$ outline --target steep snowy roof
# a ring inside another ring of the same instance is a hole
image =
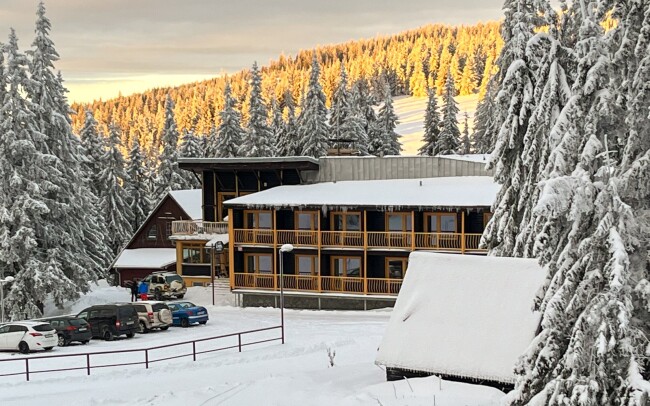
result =
[[[506,258],[422,252],[413,252],[409,258],[409,263],[405,278],[376,358],[376,363],[390,367],[470,378],[483,379],[509,383],[514,382],[513,369],[519,356],[523,353],[533,338],[540,321],[540,313],[534,313],[531,309],[536,292],[543,282],[546,274],[534,259]]]
[[[226,201],[224,204],[229,206],[268,207],[318,207],[322,206],[341,207],[476,207],[492,205],[500,186],[494,182],[493,177],[483,176],[468,176],[464,177],[444,177],[420,179],[380,180],[328,182],[304,185],[281,186]]]
[[[179,190],[168,192],[171,196],[184,211],[190,216],[192,220],[202,220],[202,189],[192,189],[190,190]]]
[[[112,267],[117,269],[122,268],[134,268],[159,269],[176,262],[176,248],[138,248],[136,249],[125,249],[122,251]]]

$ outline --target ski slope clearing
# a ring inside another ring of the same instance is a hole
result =
[[[402,136],[401,141],[403,149],[401,155],[417,155],[418,151],[422,144],[422,139],[424,132],[424,116],[427,98],[425,97],[399,96],[394,98],[394,105],[395,111],[398,116],[399,123],[395,131]],[[464,113],[467,112],[469,116],[469,128],[471,134],[473,118],[478,100],[478,95],[476,95],[458,96],[454,99],[458,102],[460,111],[457,118],[459,124],[459,128],[462,133],[464,122]],[[439,96],[438,100],[439,112],[441,113],[442,100]]]
[[[143,365],[93,370],[91,376],[85,376],[85,370],[34,375],[31,382],[24,382],[24,377],[0,378],[0,404],[8,405],[60,404],[63,399],[73,399],[76,405],[354,405],[433,405],[435,400],[437,405],[498,405],[503,393],[493,388],[443,381],[435,377],[398,382],[385,382],[385,372],[373,363],[390,315],[390,310],[361,312],[286,310],[286,345],[281,345],[278,341],[247,348],[240,354],[236,350],[200,355],[196,363],[184,358],[153,364],[148,371]],[[78,345],[55,349],[51,355],[147,347],[280,324],[279,310],[270,308],[239,308],[227,306],[207,306],[211,318],[207,325],[188,328],[172,328],[166,332],[155,332],[113,342],[93,341],[85,346]],[[209,289],[200,288],[188,291],[188,299],[203,305],[210,303]],[[141,353],[112,355],[102,362],[140,361]],[[33,368],[66,367],[73,360],[64,358]],[[0,353],[0,359],[20,357],[9,353]],[[93,294],[103,291],[104,298],[112,287],[94,290]],[[327,349],[334,354],[331,367]],[[188,348],[173,350],[185,353]],[[170,355],[162,353],[154,357]]]

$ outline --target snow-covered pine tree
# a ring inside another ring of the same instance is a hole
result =
[[[5,47],[7,58],[4,99],[0,111],[0,187],[0,276],[12,275],[15,279],[6,298],[7,312],[11,318],[19,320],[41,315],[45,299],[53,281],[60,279],[65,286],[68,278],[63,274],[49,274],[49,265],[45,260],[37,238],[37,229],[43,225],[44,217],[49,211],[45,201],[48,184],[40,185],[40,179],[47,179],[49,157],[39,152],[37,145],[44,143],[44,135],[39,132],[34,111],[36,106],[24,97],[28,87],[32,85],[27,72],[27,58],[19,49],[15,31],[11,29],[8,43]]]
[[[468,124],[469,119],[467,111],[464,114],[464,122],[462,136],[458,152],[461,155],[471,154],[471,144],[470,140]]]
[[[496,100],[497,107],[494,112],[494,124],[489,130],[498,128],[494,150],[488,163],[488,168],[494,169],[495,179],[501,186],[492,209],[493,215],[487,225],[480,244],[487,247],[492,255],[516,255],[514,250],[523,212],[517,208],[517,198],[521,190],[521,183],[526,176],[527,169],[522,162],[523,141],[534,105],[533,95],[534,87],[534,74],[526,54],[526,48],[529,41],[535,34],[536,29],[540,28],[537,16],[538,10],[534,0],[506,0],[504,7],[505,19],[501,29],[505,44],[498,61],[499,71],[505,72]],[[489,138],[494,136],[486,134]]]
[[[79,134],[85,154],[85,158],[83,166],[87,174],[86,176],[89,181],[89,185],[91,190],[95,196],[99,196],[101,189],[99,181],[99,174],[101,171],[101,159],[105,152],[105,137],[101,135],[97,127],[97,123],[92,112],[86,108],[85,113],[85,120]]]
[[[332,143],[331,147],[347,147],[355,151],[360,155],[367,155],[367,136],[365,132],[363,119],[359,110],[351,106],[350,101],[350,93],[347,87],[347,73],[346,75],[344,64],[341,64],[341,69],[340,78],[333,97],[330,113],[330,133],[333,139],[341,140],[341,142]]]
[[[471,137],[471,141],[475,153],[482,154],[490,153],[494,147],[494,141],[491,136],[494,132],[489,129],[493,126],[494,118],[496,91],[496,84],[494,80],[488,83],[485,96],[478,101],[473,122],[473,129]]]
[[[304,97],[301,111],[297,121],[297,124],[300,154],[304,156],[319,157],[327,154],[329,129],[327,125],[327,110],[325,104],[325,96],[319,82],[320,68],[316,54],[314,54],[311,69],[307,93]]]
[[[509,404],[647,405],[649,392],[647,350],[650,331],[650,289],[647,246],[648,238],[650,184],[647,177],[650,131],[648,124],[648,77],[650,18],[648,3],[641,7],[614,7],[597,1],[584,1],[574,4],[576,19],[571,22],[580,27],[574,51],[578,61],[570,97],[550,132],[560,140],[552,151],[545,169],[541,195],[536,207],[536,215],[544,222],[534,250],[548,271],[546,282],[539,294],[536,306],[543,314],[541,329],[517,367],[518,380],[515,389],[508,397]],[[609,12],[618,23],[610,32],[604,32],[601,24]],[[614,149],[622,140],[625,145],[622,154]],[[631,101],[621,106],[619,100],[623,96]],[[644,20],[648,22],[646,30],[642,29]]]
[[[270,157],[275,155],[275,142],[272,131],[268,124],[268,116],[267,109],[262,96],[262,79],[256,62],[254,62],[251,71],[251,77],[249,98],[248,103],[249,107],[248,114],[248,122],[239,151],[239,156],[258,157]]]
[[[158,200],[165,196],[169,191],[189,188],[178,166],[178,132],[174,114],[174,103],[169,95],[167,95],[165,106],[165,118],[161,138],[162,151],[159,157],[159,164],[155,181],[153,200]]]
[[[106,220],[108,243],[113,255],[117,255],[125,242],[130,238],[133,231],[130,220],[134,217],[127,199],[124,186],[129,184],[130,180],[125,170],[125,161],[120,151],[120,134],[118,126],[112,123],[109,126],[109,136],[107,140],[107,149],[101,160],[102,168],[100,175],[100,181],[102,185],[99,201],[101,212]]]
[[[183,130],[183,136],[179,148],[179,156],[183,158],[198,158],[202,157],[201,142],[192,129]],[[200,188],[201,186],[200,182],[192,172],[188,171],[182,171],[181,174],[185,181],[185,189],[193,189]]]
[[[132,143],[128,158],[126,172],[128,176],[128,183],[125,188],[126,190],[126,199],[132,213],[131,224],[133,230],[137,230],[146,218],[151,208],[149,184],[147,181],[148,175],[144,156],[141,151],[140,144],[137,137],[133,137]]]
[[[418,151],[419,155],[432,156],[440,132],[441,122],[438,110],[436,92],[435,88],[431,89],[428,89],[428,93],[427,105],[425,111],[423,145]]]
[[[381,137],[384,141],[384,147],[383,151],[384,155],[399,155],[402,149],[400,141],[401,135],[396,132],[396,127],[398,123],[398,118],[394,110],[393,101],[390,91],[386,91],[386,95],[382,106],[379,111],[378,117],[378,121]]]
[[[383,137],[374,108],[375,100],[368,86],[367,82],[363,79],[359,79],[352,85],[351,96],[351,110],[360,117],[361,121],[367,141],[367,150],[370,155],[381,156],[383,152],[386,142]]]
[[[458,128],[457,116],[459,111],[458,105],[454,98],[455,94],[455,88],[452,75],[448,72],[443,93],[443,116],[439,134],[433,150],[433,155],[447,155],[456,153],[460,143],[460,131]]]
[[[281,133],[281,137],[278,141],[278,156],[294,156],[299,155],[298,146],[298,141],[297,126],[295,112],[295,107],[291,93],[288,89],[284,96],[284,102],[286,113],[286,119],[284,129]]]
[[[31,80],[26,88],[27,94],[33,103],[36,121],[44,142],[36,144],[40,153],[48,157],[47,177],[33,180],[39,181],[45,193],[44,200],[49,210],[43,217],[43,222],[36,230],[36,235],[44,262],[48,264],[49,274],[54,278],[46,288],[57,305],[79,296],[77,292],[87,292],[88,284],[104,276],[104,270],[111,255],[105,247],[103,235],[103,220],[96,208],[97,196],[92,192],[81,164],[85,160],[79,141],[72,132],[69,106],[65,95],[67,91],[63,85],[61,76],[54,73],[54,63],[59,57],[49,36],[50,22],[45,15],[45,7],[41,1],[37,9],[36,37],[32,45],[30,66]]]
[[[238,157],[238,151],[244,136],[244,131],[241,126],[241,116],[235,107],[235,99],[232,97],[230,83],[231,82],[227,81],[224,90],[224,109],[219,113],[221,121],[217,131],[217,135],[210,147],[210,156],[226,158]]]
[[[271,127],[272,135],[276,149],[276,156],[286,156],[282,154],[285,152],[282,144],[286,139],[285,133],[286,129],[286,124],[283,118],[281,105],[277,99],[273,98],[271,102]]]

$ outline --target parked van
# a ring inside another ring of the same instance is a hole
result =
[[[124,335],[128,338],[132,338],[137,330],[138,326],[138,315],[136,310],[132,304],[109,304],[107,305],[97,305],[85,309],[76,316],[85,320],[91,325],[92,338],[101,338],[107,341],[112,341],[116,336]]]

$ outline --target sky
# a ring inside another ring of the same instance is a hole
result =
[[[431,23],[468,24],[501,18],[503,0],[234,0],[49,0],[44,3],[53,26],[51,36],[61,57],[56,68],[62,71],[71,101],[82,102],[130,94],[150,88],[182,84],[236,71],[248,67],[255,61],[263,66],[281,54],[294,55],[298,50],[356,39],[396,33]],[[37,0],[0,0],[0,41],[4,42],[11,26],[16,29],[21,49],[26,50],[32,43]]]

